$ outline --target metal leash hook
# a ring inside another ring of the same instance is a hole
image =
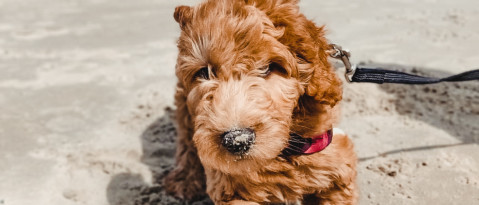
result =
[[[349,58],[351,55],[349,51],[345,50],[343,50],[341,46],[334,44],[330,44],[331,50],[329,50],[329,55],[333,58],[341,60],[345,66],[346,70],[345,75],[345,79],[350,83],[352,82],[352,78],[356,70],[356,65],[351,65]]]

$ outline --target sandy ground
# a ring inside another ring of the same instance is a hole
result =
[[[160,178],[172,167],[175,129],[171,123],[171,112],[164,109],[173,105],[174,69],[176,55],[175,40],[180,30],[172,18],[173,7],[180,4],[193,5],[194,1],[140,0],[0,0],[0,205],[68,205],[185,204],[164,194]],[[453,83],[424,86],[345,84],[342,122],[338,126],[348,132],[354,141],[360,159],[358,173],[362,204],[479,204],[479,86],[477,82]],[[434,76],[443,76],[479,67],[479,0],[442,1],[438,0],[391,0],[325,1],[303,0],[301,4],[304,13],[319,24],[327,24],[330,40],[352,50],[355,61]],[[208,199],[195,204],[208,204]]]

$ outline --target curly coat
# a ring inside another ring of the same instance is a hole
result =
[[[342,97],[341,83],[327,59],[328,42],[324,37],[324,27],[318,27],[299,12],[298,0],[207,0],[195,7],[178,6],[173,14],[182,31],[178,43],[179,52],[176,69],[178,80],[176,98],[178,126],[177,166],[165,179],[168,191],[178,197],[192,199],[206,192],[216,204],[241,204],[292,203],[301,201],[305,204],[355,204],[357,200],[356,175],[356,158],[351,141],[343,133],[335,134],[332,143],[323,151],[309,155],[281,157],[280,152],[288,146],[289,133],[296,133],[308,138],[330,130],[338,117],[338,103]],[[255,130],[257,140],[247,154],[239,156],[229,153],[221,146],[220,137],[225,131],[239,127],[246,127]]]

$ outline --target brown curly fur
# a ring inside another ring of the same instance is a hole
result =
[[[335,133],[332,143],[324,150],[315,154],[295,156],[287,158],[278,156],[288,144],[289,133],[294,132],[306,136],[313,136],[331,129],[337,117],[337,104],[341,99],[341,83],[327,59],[328,44],[322,27],[318,27],[300,13],[296,0],[207,0],[196,7],[181,6],[176,8],[174,18],[180,25],[182,32],[178,42],[179,53],[177,62],[176,73],[179,81],[177,86],[176,101],[179,130],[177,154],[177,167],[165,179],[168,191],[178,197],[192,199],[207,193],[216,204],[258,204],[301,201],[305,204],[355,204],[357,200],[356,175],[356,158],[351,141],[344,135]],[[255,143],[247,155],[239,156],[231,154],[220,145],[220,134],[237,127],[253,128],[257,136]],[[270,62],[282,66],[265,76],[261,73]],[[198,78],[196,73],[205,66],[209,71],[209,79]]]

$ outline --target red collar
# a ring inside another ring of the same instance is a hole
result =
[[[311,154],[322,151],[323,150],[331,143],[332,139],[333,133],[332,129],[326,132],[319,135],[317,135],[311,138],[304,138],[299,135],[292,133],[290,138],[288,147],[287,147],[282,151],[282,155],[286,156],[297,155],[306,155]]]

